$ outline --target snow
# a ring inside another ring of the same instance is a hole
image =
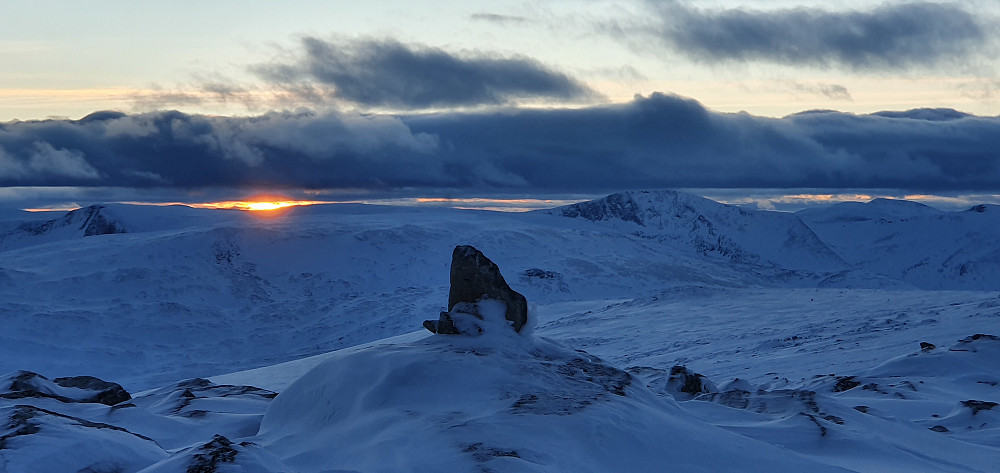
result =
[[[685,194],[660,191],[622,193],[590,204],[524,214],[354,205],[303,206],[269,219],[241,212],[113,205],[51,218],[5,213],[0,232],[0,419],[0,472],[57,471],[183,472],[198,464],[206,471],[799,471],[1000,471],[1000,359],[1000,307],[1000,212],[991,206],[949,213],[914,203],[882,200],[789,214],[735,208]],[[431,335],[419,325],[446,309],[449,255],[456,244],[473,244],[496,262],[512,287],[529,298],[532,328],[516,335],[499,316],[467,320],[484,328],[480,336]],[[29,395],[7,388],[20,369],[55,377],[89,375],[122,384],[133,398],[114,407],[87,401],[89,393],[35,378],[34,389],[55,396]],[[702,381],[700,391],[688,393],[675,365]],[[84,236],[98,214],[101,228],[125,232]]]
[[[854,266],[860,266],[924,289],[966,289],[997,290],[1000,278],[1000,241],[996,237],[1000,222],[1000,213],[995,206],[982,206],[977,209],[958,212],[945,212],[919,203],[884,199],[877,199],[869,203],[840,203],[827,208],[798,212],[804,221],[843,258]]]
[[[693,420],[673,402],[665,402],[641,386],[630,386],[630,375],[551,341],[518,335],[512,330],[488,330],[481,336],[428,336],[420,341],[355,352],[328,359],[284,390],[267,411],[255,441],[278,455],[290,469],[301,472],[345,469],[363,471],[487,470],[492,471],[651,471],[666,465],[689,471],[761,471],[815,469],[819,471],[838,471]],[[737,457],[751,465],[731,461]]]

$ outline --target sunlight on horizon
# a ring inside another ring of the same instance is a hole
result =
[[[119,201],[113,203],[128,205],[162,206],[183,206],[200,209],[237,210],[268,216],[288,208],[316,205],[351,204],[409,207],[442,208],[517,213],[558,207],[604,197],[600,196],[573,199],[487,198],[472,197],[466,198],[419,197],[378,199],[330,200],[297,200],[279,196],[263,196],[242,200],[229,200],[210,202],[185,202],[175,201],[165,202]],[[975,194],[952,196],[882,192],[769,194],[752,192],[744,196],[719,195],[712,192],[698,192],[686,191],[727,205],[750,206],[763,210],[792,212],[806,208],[848,202],[868,202],[879,198],[913,201],[944,209],[964,209],[980,203],[991,204],[1000,204],[1000,194]],[[72,211],[85,206],[74,203],[42,208],[37,207],[20,209],[29,212],[41,212]]]

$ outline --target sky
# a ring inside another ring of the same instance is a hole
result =
[[[175,1],[161,4],[105,0],[74,2],[40,0],[5,4],[0,29],[0,207],[69,207],[103,201],[196,202],[239,199],[262,193],[319,201],[398,199],[575,199],[629,189],[671,188],[696,189],[703,195],[768,208],[873,196],[911,197],[951,206],[1000,201],[1000,50],[1000,2],[713,0],[398,1],[350,2]]]

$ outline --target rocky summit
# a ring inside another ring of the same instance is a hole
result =
[[[432,332],[442,334],[453,334],[464,333],[461,326],[455,324],[456,314],[469,315],[482,319],[484,315],[478,308],[479,302],[487,299],[502,302],[506,308],[504,315],[516,332],[520,332],[527,322],[527,300],[523,295],[511,289],[503,277],[497,265],[473,246],[459,245],[453,251],[450,273],[450,285],[448,305],[449,311],[441,313],[438,321],[427,320],[422,325]]]

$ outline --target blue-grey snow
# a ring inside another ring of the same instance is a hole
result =
[[[816,472],[1000,472],[1000,207],[981,204],[957,213],[895,199],[839,204],[792,213],[741,208],[674,191],[634,191],[558,208],[524,213],[346,204],[297,207],[267,218],[241,211],[106,204],[55,214],[0,213],[0,472],[522,472],[805,471]],[[503,319],[503,309],[484,299],[476,332],[430,334],[420,323],[448,310],[451,250],[472,244],[496,263],[509,285],[529,301],[529,324],[518,333]]]

